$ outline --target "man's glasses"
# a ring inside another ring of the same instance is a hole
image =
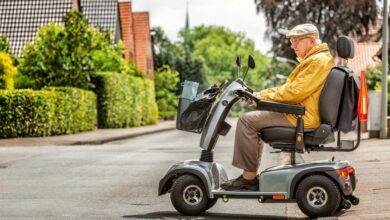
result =
[[[297,43],[302,40],[308,38],[310,38],[310,36],[305,36],[307,37],[294,38],[290,38],[290,43],[292,44]]]

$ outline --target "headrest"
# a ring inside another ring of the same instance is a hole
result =
[[[354,56],[354,45],[352,39],[346,36],[340,36],[337,41],[337,53],[339,57],[346,59],[353,58]]]

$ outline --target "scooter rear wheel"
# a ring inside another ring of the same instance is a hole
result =
[[[203,184],[200,179],[192,175],[183,175],[178,178],[174,183],[171,190],[171,201],[176,210],[185,215],[198,215],[204,212],[216,203],[212,204],[212,200],[207,197],[207,193]]]
[[[299,208],[308,216],[312,218],[323,217],[330,216],[334,214],[338,208],[340,204],[341,196],[338,188],[334,182],[326,176],[318,175],[312,175],[302,180],[297,189],[296,194],[296,198]]]

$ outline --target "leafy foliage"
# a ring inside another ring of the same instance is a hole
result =
[[[97,74],[93,77],[93,81],[96,86],[95,92],[98,98],[98,122],[99,128],[120,128],[138,126],[157,123],[158,113],[157,105],[155,101],[155,96],[154,85],[152,80],[131,76],[124,74],[106,72]]]
[[[189,81],[204,82],[199,86],[202,90],[210,84],[218,84],[223,80],[227,80],[231,81],[242,76],[246,69],[246,57],[251,54],[254,58],[256,63],[256,68],[253,70],[249,70],[245,80],[255,90],[260,90],[264,87],[275,86],[283,83],[283,79],[278,76],[287,76],[293,68],[293,66],[267,57],[254,49],[254,42],[246,38],[244,34],[233,32],[223,27],[213,26],[198,26],[189,30],[185,29],[180,32],[181,41],[172,44],[160,28],[153,28],[154,59],[155,69],[161,68],[164,64],[170,66],[174,71],[178,71],[180,75],[180,81],[189,80]],[[237,74],[237,67],[235,62],[237,54],[242,56],[242,67],[239,74]],[[248,110],[250,107],[234,105],[232,113],[238,115],[243,109]],[[160,115],[165,114],[160,106]],[[157,89],[157,95],[160,90]]]
[[[263,86],[264,84],[264,88],[275,87],[280,86],[285,83],[286,80],[289,74],[291,73],[295,66],[295,64],[288,63],[283,61],[279,61],[274,57],[273,57],[266,71],[263,72],[265,80]]]
[[[11,56],[6,53],[2,52],[0,52],[0,88],[8,90],[13,90],[14,88],[14,83],[13,78],[16,73],[16,69],[13,65],[13,62]]]
[[[185,80],[197,82],[200,84],[200,88],[206,88],[207,86],[207,80],[205,68],[203,60],[198,58],[193,58],[192,54],[188,52],[186,52],[184,56],[179,58],[174,69],[180,73],[180,81],[185,81]]]
[[[160,68],[155,75],[155,82],[156,98],[160,116],[160,118],[167,119],[172,119],[176,115],[176,111],[178,104],[177,95],[176,97],[177,89],[177,84],[180,82],[179,75],[176,71],[171,70],[169,66],[163,66],[163,68]]]
[[[35,81],[35,88],[41,88],[45,86],[70,86],[87,89],[91,89],[95,86],[91,82],[91,77],[96,70],[122,70],[124,66],[123,62],[120,58],[122,50],[120,46],[110,46],[111,38],[108,32],[102,34],[92,27],[88,27],[88,22],[80,12],[73,11],[66,14],[63,19],[66,26],[58,26],[53,23],[40,29],[34,43],[27,46],[23,52],[23,58],[19,67],[20,73],[30,78]]]
[[[363,38],[368,36],[368,27],[370,23],[374,23],[378,16],[378,10],[377,1],[367,0],[321,0],[317,1],[297,0],[255,0],[256,7],[258,12],[262,11],[265,14],[268,28],[266,34],[272,41],[273,45],[272,50],[276,55],[289,58],[294,59],[295,55],[291,49],[288,39],[280,35],[277,31],[280,28],[291,28],[296,25],[303,23],[313,23],[319,28],[320,36],[324,42],[328,42],[333,50],[336,44],[337,38],[341,35],[352,34]]]
[[[7,35],[0,35],[0,52],[2,52],[6,53],[11,57],[13,64],[13,65],[17,66],[18,64],[18,59],[14,56],[13,55],[11,52],[11,45],[8,40],[6,36]]]
[[[367,68],[366,71],[366,79],[368,90],[375,91],[379,91],[381,90],[382,82],[381,76],[382,78],[382,65],[380,64],[375,64],[377,65],[372,65]],[[390,100],[388,97],[387,101],[387,116],[390,116]],[[387,90],[388,96],[389,98],[390,96],[390,78],[388,78],[388,88]]]
[[[183,52],[183,51],[180,50],[179,46],[171,42],[166,35],[161,27],[153,27],[151,31],[152,40],[153,44],[152,51],[153,49],[153,59],[154,69],[157,70],[161,68],[165,65],[167,65],[173,68],[175,67],[177,60]]]
[[[13,79],[14,79],[14,85],[16,89],[29,89],[36,88],[35,84],[35,80],[34,80],[27,76],[20,73],[20,71],[17,71],[17,72]]]
[[[107,71],[120,73],[126,70],[126,63],[123,57],[124,51],[124,46],[122,42],[120,42],[117,44],[111,44],[112,40],[112,36],[110,32],[106,31],[102,33],[93,30],[93,39],[92,41],[95,45],[92,47],[97,49],[92,51],[92,56],[93,68],[95,72],[107,72]]]
[[[200,59],[204,60],[207,78],[210,84],[219,83],[223,80],[227,80],[231,81],[237,79],[237,69],[235,61],[237,55],[241,55],[243,57],[242,65],[244,66],[243,70],[246,70],[246,57],[251,54],[254,58],[256,63],[256,68],[253,70],[249,70],[246,80],[248,83],[256,89],[262,88],[264,78],[270,59],[259,52],[255,50],[253,41],[249,39],[243,34],[233,32],[223,27],[213,26],[199,26],[192,29],[188,35],[190,46],[194,52],[194,56]],[[239,77],[243,78],[243,73]]]
[[[381,82],[382,68],[381,70],[382,65],[380,64],[376,64],[378,65],[372,65],[366,68],[366,78],[368,90],[381,90]]]
[[[184,81],[186,80],[199,82],[202,86],[200,87],[206,87],[207,83],[203,61],[203,60],[193,57],[191,49],[188,45],[188,41],[183,40],[183,42],[178,42],[175,44],[170,41],[161,28],[157,27],[152,29],[152,33],[154,65],[154,69],[158,69],[163,68],[164,65],[168,65],[173,70],[179,72],[180,81]]]
[[[96,123],[96,97],[93,92],[72,88],[67,88],[49,88],[40,91],[26,90],[16,90],[10,91],[4,90],[0,90],[0,116],[2,119],[2,123],[0,123],[0,137],[7,138],[11,137],[32,136],[44,136],[66,134],[95,129]]]
[[[7,38],[5,35],[1,35],[0,38],[0,51],[4,52],[9,54],[11,49],[11,46],[7,39]]]
[[[144,75],[138,68],[134,63],[127,63],[125,66],[123,71],[121,72],[127,75],[132,76],[143,78],[144,78]]]

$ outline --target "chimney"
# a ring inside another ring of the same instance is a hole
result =
[[[149,16],[149,12],[137,12],[133,14],[134,35],[135,49],[135,58],[137,67],[144,73],[147,75],[151,75],[153,72],[153,62],[152,45],[150,33]]]
[[[119,13],[120,25],[121,34],[125,49],[125,59],[134,63],[135,63],[135,53],[134,38],[133,25],[133,21],[132,4],[130,0],[118,0]]]

